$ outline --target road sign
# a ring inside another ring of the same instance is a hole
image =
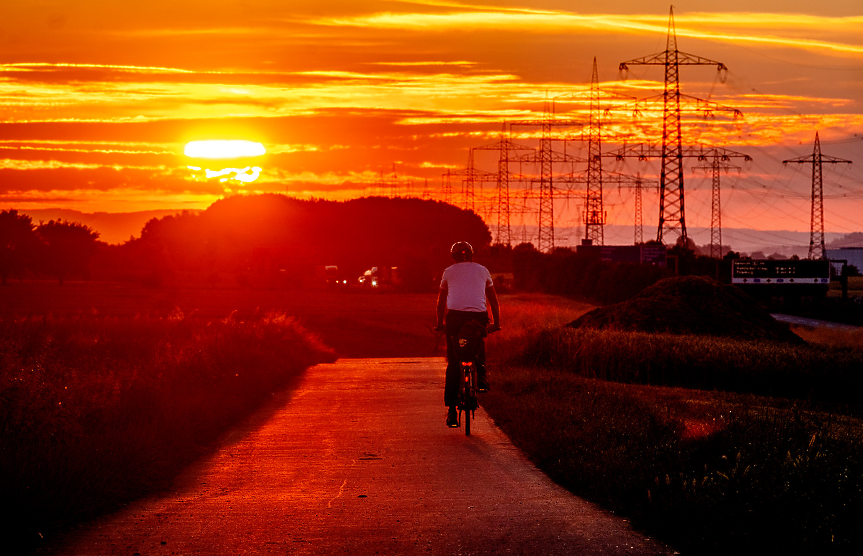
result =
[[[736,284],[759,285],[806,285],[829,284],[830,280],[830,270],[829,261],[825,260],[762,260],[738,259],[732,261],[732,283]]]

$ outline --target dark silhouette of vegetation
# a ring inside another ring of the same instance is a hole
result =
[[[492,376],[492,389],[481,402],[496,422],[533,461],[559,484],[629,519],[637,527],[672,544],[679,552],[695,554],[851,554],[863,541],[863,525],[859,517],[863,509],[863,450],[859,441],[860,421],[805,410],[805,405],[744,395],[653,388],[595,380],[562,370],[506,364]]]
[[[639,528],[670,543],[676,550],[697,554],[762,554],[766,553],[849,554],[863,542],[863,449],[860,442],[863,411],[860,400],[863,335],[826,329],[799,332],[812,345],[694,334],[645,332],[546,325],[489,339],[492,388],[481,404],[521,449],[559,484],[629,519]],[[721,305],[714,314],[705,315],[703,320],[722,319],[713,332],[728,333],[727,325],[744,320],[753,337],[764,320],[725,296],[725,286],[700,300]],[[657,302],[676,314],[675,300],[668,297],[687,294],[659,284],[643,292],[659,291]],[[653,313],[638,296],[627,307]],[[677,278],[683,284],[701,279]],[[640,320],[637,312],[627,315]]]
[[[178,308],[168,317],[103,318],[93,315],[63,318],[39,317],[24,319],[0,318],[0,485],[0,529],[6,554],[21,554],[56,535],[59,528],[120,507],[122,503],[162,487],[226,429],[262,405],[275,392],[288,387],[310,365],[335,359],[334,354],[290,317],[273,312],[240,321],[232,317],[214,320],[185,316]]]
[[[39,246],[39,240],[34,230],[34,226],[29,216],[20,214],[15,210],[0,211],[0,282],[5,286],[10,276],[22,276],[27,268],[31,266],[35,253]]]
[[[683,276],[664,279],[648,287],[627,301],[595,309],[569,324],[570,327],[655,333],[688,334],[755,340],[765,340],[803,344],[800,338],[788,329],[787,325],[778,322],[737,287],[724,285],[709,278],[693,276]]]
[[[627,263],[614,263],[601,260],[596,252],[581,253],[565,248],[560,248],[549,254],[539,252],[530,244],[520,244],[513,249],[513,273],[515,288],[520,291],[529,291],[563,295],[572,295],[579,296],[602,303],[614,303],[630,298],[645,288],[661,279],[673,275],[671,270],[652,265]]]
[[[435,286],[434,276],[448,264],[450,246],[457,240],[468,240],[480,251],[487,250],[491,237],[486,224],[475,213],[436,201],[372,197],[340,202],[320,200],[302,200],[275,194],[237,196],[218,201],[199,214],[185,213],[149,221],[142,230],[141,237],[126,243],[112,253],[106,266],[122,272],[121,278],[149,279],[156,283],[177,279],[220,280],[227,276],[246,283],[277,279],[298,284],[310,276],[315,265],[336,265],[346,275],[358,276],[371,267],[397,267],[404,288],[411,291],[428,291]]]
[[[0,211],[0,277],[4,286],[10,276],[23,277],[26,271],[41,273],[57,278],[61,286],[68,276],[89,277],[91,259],[99,247],[99,233],[84,224],[59,220],[54,220],[34,226],[30,217],[26,215],[20,215],[16,210]]]
[[[90,260],[97,251],[99,234],[84,224],[59,220],[52,220],[46,223],[40,223],[36,228],[35,232],[42,242],[39,252],[39,267],[46,274],[57,278],[62,287],[67,276],[80,276],[88,279],[90,271]]]

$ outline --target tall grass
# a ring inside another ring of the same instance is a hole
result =
[[[110,509],[122,502],[157,487],[196,456],[231,424],[260,405],[272,392],[284,387],[306,367],[335,357],[291,318],[275,313],[244,321],[231,317],[215,321],[186,318],[178,311],[166,318],[121,318],[84,316],[55,319],[50,317],[0,320],[0,498],[3,502],[0,526],[5,543],[22,550],[67,524]]]
[[[482,400],[483,406],[521,449],[559,484],[632,520],[635,526],[665,540],[682,552],[695,554],[846,553],[863,542],[863,447],[859,441],[863,425],[858,420],[837,422],[833,416],[770,406],[767,402],[747,396],[686,395],[682,389],[670,394],[667,389],[605,382],[561,371],[506,366],[493,376],[492,390]]]
[[[742,341],[723,338],[549,327],[538,332],[525,333],[516,344],[500,350],[502,355],[516,364],[564,370],[588,377],[618,382],[730,391],[843,404],[857,405],[863,385],[863,351],[839,347],[799,346],[761,341]]]
[[[500,427],[551,477],[574,492],[631,518],[635,524],[682,550],[697,554],[846,553],[863,544],[863,463],[863,420],[823,410],[825,405],[811,405],[811,398],[843,403],[842,411],[858,416],[862,352],[848,347],[797,347],[709,338],[578,330],[549,327],[516,334],[489,351],[499,356],[490,375],[492,390],[481,401]]]

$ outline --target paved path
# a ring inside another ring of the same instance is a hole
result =
[[[460,429],[446,429],[442,402],[443,359],[349,359],[312,368],[286,404],[257,415],[230,433],[222,447],[180,477],[174,491],[137,502],[73,535],[67,544],[52,551],[62,555],[299,554],[521,554],[525,555],[666,554],[670,551],[630,529],[627,523],[570,494],[544,477],[479,410],[470,438]]]
[[[776,313],[770,315],[777,321],[816,328],[821,327],[831,328],[839,330],[854,331],[861,329],[857,326],[844,324],[827,321],[789,315],[783,314],[774,314]]]

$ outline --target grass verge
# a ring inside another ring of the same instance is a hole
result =
[[[219,320],[185,318],[177,312],[166,318],[69,317],[56,319],[49,317],[0,320],[0,498],[3,502],[0,533],[14,554],[26,551],[67,524],[113,509],[123,502],[161,486],[237,420],[252,412],[272,393],[285,387],[309,365],[335,359],[332,353],[291,318],[275,313],[244,321],[231,317]]]
[[[659,334],[554,327],[523,335],[516,345],[501,350],[516,364],[564,370],[581,376],[619,382],[737,392],[812,401],[855,409],[859,404],[859,393],[863,388],[863,351],[845,347],[799,346],[761,341],[744,341],[703,336]]]
[[[863,526],[858,517],[863,511],[863,422],[857,418],[813,409],[807,402],[735,393],[621,383],[582,375],[605,368],[603,378],[643,380],[632,365],[639,360],[680,360],[684,370],[704,357],[728,362],[731,342],[702,352],[697,338],[678,337],[679,347],[646,348],[656,337],[640,339],[641,350],[626,345],[634,336],[600,332],[587,345],[577,331],[533,331],[489,348],[507,357],[492,366],[492,389],[482,403],[498,425],[552,478],[570,490],[630,518],[636,526],[684,551],[701,554],[751,554],[786,551],[792,553],[844,553],[863,544]],[[748,366],[760,365],[762,345],[738,341],[737,353],[748,352]],[[817,383],[817,376],[802,368],[801,374]],[[825,350],[822,363],[837,352]],[[839,359],[860,355],[839,352]],[[706,374],[695,369],[700,381]]]

